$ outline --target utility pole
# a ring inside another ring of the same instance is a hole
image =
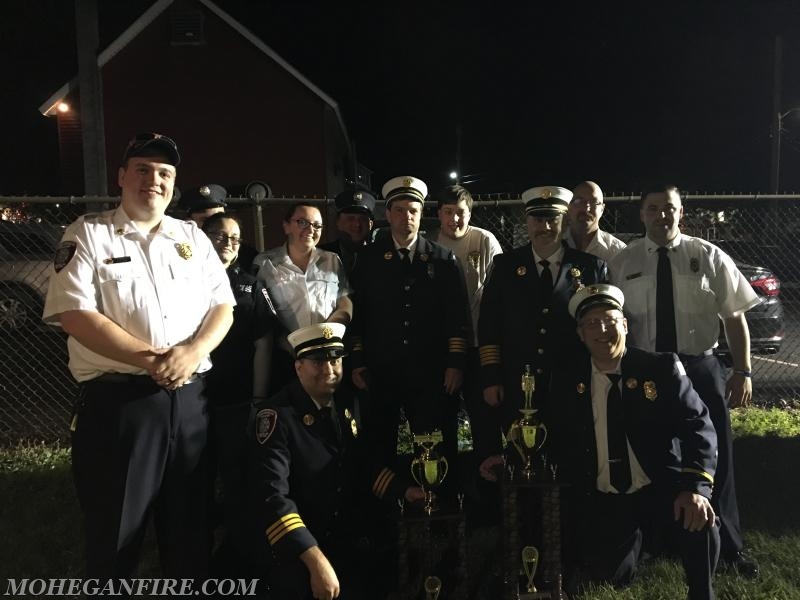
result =
[[[771,133],[771,158],[770,191],[774,194],[779,194],[780,182],[781,144],[782,128],[782,35],[776,35],[774,43],[773,86],[773,103]]]
[[[84,174],[84,191],[85,195],[107,196],[107,180],[104,123],[102,93],[99,68],[97,61],[99,50],[99,40],[97,6],[97,0],[75,0],[75,11],[80,103],[80,119],[82,135]]]

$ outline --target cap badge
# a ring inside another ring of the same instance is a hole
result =
[[[570,270],[570,275],[574,278],[579,278],[582,274],[580,269],[576,267],[572,267]]]
[[[545,199],[549,199],[552,195],[552,191],[548,188],[547,188],[542,191],[541,198]]]
[[[527,271],[526,267],[524,266],[520,266],[516,269],[516,273],[518,276],[522,276],[526,275]]]
[[[690,268],[692,272],[697,273],[699,270],[699,260],[696,258],[691,258],[690,261]]]
[[[646,380],[643,385],[645,397],[649,400],[653,401],[657,399],[657,392],[655,382],[651,380]]]
[[[354,199],[359,201],[362,200],[363,196],[364,195],[360,192],[356,192],[354,195]]]
[[[191,245],[185,242],[180,243],[176,243],[175,247],[180,257],[186,260],[190,259],[192,256],[192,250]]]
[[[262,445],[269,439],[275,428],[277,421],[277,412],[272,409],[261,409],[256,416],[256,425],[255,429],[257,442]]]
[[[211,195],[211,191],[209,187],[207,186],[203,186],[199,188],[199,193],[204,196],[207,197]]]
[[[307,426],[309,426],[313,425],[315,421],[314,417],[310,414],[305,414],[302,419],[304,424]]]
[[[321,331],[324,339],[330,339],[332,338],[334,334],[333,330],[329,325],[328,327],[327,325],[322,327]]]
[[[583,383],[581,382],[577,384],[577,390],[578,394],[584,394],[586,389],[586,385]]]
[[[386,252],[384,255],[384,259],[387,260],[391,260],[393,256],[393,253],[391,252]]]
[[[406,187],[411,187],[412,183],[413,183],[413,179],[409,177],[407,177],[403,179],[403,186]]]
[[[626,380],[626,387],[631,390],[635,389],[638,385],[638,381],[634,378],[630,378]]]

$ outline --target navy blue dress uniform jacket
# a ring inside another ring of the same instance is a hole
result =
[[[478,327],[478,336],[481,367],[481,380],[484,388],[493,385],[504,385],[504,405],[513,409],[512,418],[517,418],[516,409],[522,406],[523,398],[520,383],[525,364],[530,364],[536,377],[536,389],[534,401],[545,398],[548,371],[560,361],[569,360],[576,354],[585,354],[585,349],[576,334],[576,323],[567,310],[569,300],[581,284],[603,283],[608,281],[606,263],[594,256],[565,246],[562,262],[558,277],[554,279],[551,300],[547,306],[541,302],[540,281],[531,243],[494,257],[492,270],[483,292]]]
[[[250,467],[251,497],[259,527],[278,561],[291,561],[316,544],[325,552],[334,549],[341,549],[365,534],[361,518],[359,497],[370,494],[391,502],[403,496],[409,484],[408,478],[397,475],[387,468],[375,466],[362,450],[363,433],[356,421],[351,398],[338,393],[335,397],[335,423],[325,409],[318,409],[298,381],[294,381],[272,398],[254,404],[248,431],[251,454]]]
[[[350,328],[352,349],[351,368],[366,366],[373,370],[397,372],[398,365],[407,373],[413,373],[416,380],[424,380],[441,385],[445,368],[452,367],[461,369],[465,368],[467,341],[471,335],[470,313],[464,277],[452,251],[419,236],[412,264],[408,267],[402,264],[391,237],[387,235],[361,250],[351,280],[353,289],[354,315]]]
[[[255,351],[254,342],[273,330],[278,323],[275,309],[267,291],[262,282],[246,272],[240,266],[234,265],[227,272],[236,302],[234,309],[234,322],[226,336],[211,354],[213,367],[206,376],[206,392],[213,406],[252,402],[253,360]]]
[[[676,491],[690,491],[710,498],[716,465],[717,438],[706,407],[693,388],[677,357],[669,353],[653,353],[628,346],[621,362],[621,386],[628,441],[639,463],[652,483]],[[592,408],[591,364],[589,357],[553,372],[550,389],[551,407],[550,432],[551,448],[555,450],[559,477],[574,486],[577,493],[596,491],[597,465],[596,441]]]

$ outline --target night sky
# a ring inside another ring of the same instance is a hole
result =
[[[217,3],[338,102],[360,161],[375,171],[374,188],[393,175],[414,173],[439,188],[456,165],[457,129],[461,130],[461,173],[480,175],[472,189],[481,192],[518,192],[533,185],[556,184],[571,187],[582,179],[595,179],[607,192],[636,192],[648,181],[673,181],[690,191],[768,191],[770,166],[770,121],[772,113],[774,36],[784,35],[783,111],[800,104],[800,2],[747,2],[594,3],[560,2],[479,3],[377,3],[349,4],[295,0],[221,0]],[[0,193],[58,193],[56,121],[40,116],[36,108],[76,72],[73,2],[66,0],[4,0],[0,5],[0,60],[5,76],[0,78],[4,142],[0,151]],[[102,47],[111,41],[153,2],[143,0],[98,0]],[[782,157],[782,189],[800,191],[800,110],[787,120]]]

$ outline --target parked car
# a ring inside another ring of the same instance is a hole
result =
[[[737,266],[759,297],[760,303],[745,313],[750,335],[751,354],[774,354],[780,349],[784,336],[784,313],[780,295],[780,280],[773,272],[766,268],[734,260]],[[721,324],[719,344],[716,353],[727,358],[729,351]]]
[[[49,269],[52,262],[55,249],[61,237],[63,230],[60,226],[31,222],[22,222],[0,221],[0,332],[13,332],[40,327],[43,302],[47,289]]]

